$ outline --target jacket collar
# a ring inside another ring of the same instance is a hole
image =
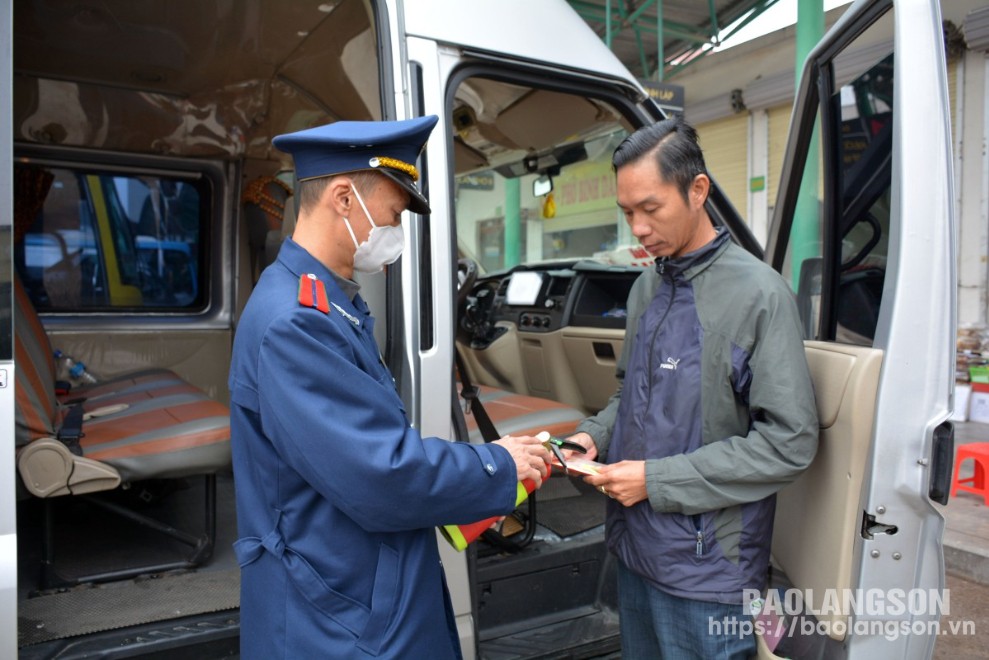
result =
[[[278,254],[277,261],[287,268],[292,274],[298,277],[304,274],[311,273],[326,284],[332,283],[348,301],[353,301],[359,292],[360,286],[355,282],[339,275],[324,265],[296,242],[289,237],[283,243]]]
[[[655,265],[657,271],[662,278],[668,280],[681,277],[685,279],[691,279],[708,267],[727,247],[730,243],[730,235],[725,227],[717,227],[715,236],[711,241],[694,251],[675,258],[664,257],[657,260]]]

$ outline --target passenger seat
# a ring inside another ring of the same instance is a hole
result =
[[[216,472],[230,468],[231,460],[229,409],[167,369],[141,370],[56,397],[55,369],[52,346],[24,288],[15,275],[15,431],[16,463],[21,478],[18,493],[22,499],[32,495],[45,501],[41,567],[43,588],[129,577],[145,573],[198,566],[212,554],[216,525]],[[81,496],[103,509],[138,522],[193,547],[192,554],[177,561],[134,567],[101,575],[76,576],[69,582],[56,573],[54,565],[52,498],[66,495]],[[89,494],[144,480],[186,477],[205,474],[205,530],[197,536],[170,527],[111,501],[88,498]]]
[[[110,489],[120,484],[144,479],[175,477],[213,473],[230,465],[229,409],[167,369],[143,370],[56,396],[54,359],[51,344],[23,286],[15,276],[16,446],[18,450],[18,467],[27,490],[40,498]],[[59,439],[72,405],[79,405],[86,416],[79,441],[84,456],[71,459]],[[103,463],[95,482],[83,478],[94,461]]]

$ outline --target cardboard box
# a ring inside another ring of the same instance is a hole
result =
[[[948,418],[952,421],[957,421],[961,422],[968,421],[971,396],[972,392],[972,386],[968,384],[957,383],[954,389],[954,407],[952,415]]]
[[[969,420],[974,422],[989,423],[989,384],[979,383],[972,383],[972,390],[970,399],[969,414]]]

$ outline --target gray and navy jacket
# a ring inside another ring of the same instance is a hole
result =
[[[629,294],[626,339],[617,369],[619,387],[606,408],[577,427],[591,435],[606,463],[645,459],[648,499],[628,508],[610,500],[606,529],[609,548],[633,571],[667,593],[699,601],[740,603],[742,589],[765,586],[777,491],[798,476],[816,455],[819,422],[793,292],[774,270],[731,242],[727,231],[720,230],[715,240],[695,252],[673,259],[663,259],[637,279]]]

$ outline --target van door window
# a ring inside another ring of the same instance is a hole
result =
[[[205,307],[205,285],[202,266],[208,223],[202,220],[203,209],[209,209],[209,186],[201,180],[162,175],[124,174],[63,167],[31,168],[49,173],[52,182],[45,195],[34,203],[41,208],[14,249],[16,270],[37,309],[44,312],[79,312],[103,310],[139,310],[192,311]]]
[[[837,184],[837,213],[834,228],[841,247],[834,264],[839,282],[836,292],[835,309],[832,327],[838,341],[871,346],[877,325],[885,275],[889,241],[893,111],[893,54],[891,53],[836,91],[831,97],[833,128],[840,139],[835,141],[840,180]]]
[[[804,183],[795,209],[784,275],[790,277],[797,294],[806,336],[810,339],[835,340],[844,343],[871,346],[876,332],[885,276],[889,236],[893,110],[893,53],[870,47],[867,52],[850,49],[825,64],[822,78],[830,83],[827,96],[820,104],[814,137],[824,134],[820,155],[811,148],[804,171]],[[826,277],[833,286],[822,286]]]

